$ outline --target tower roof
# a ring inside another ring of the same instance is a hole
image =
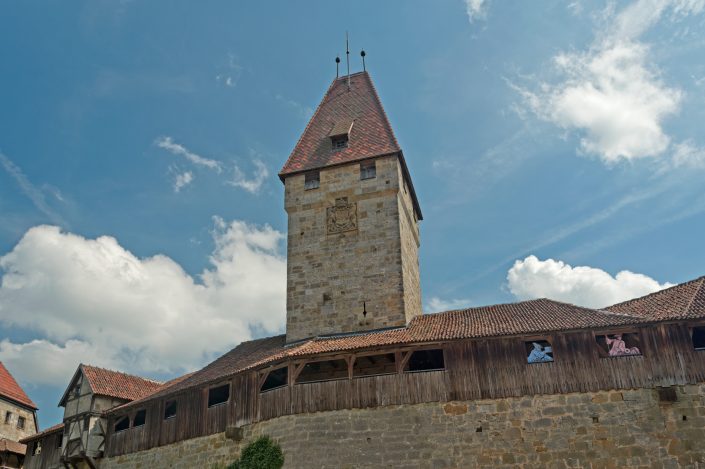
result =
[[[16,402],[32,409],[37,409],[37,407],[24,391],[2,363],[0,361],[0,396],[1,396]]]
[[[348,88],[348,76],[337,78],[332,82],[321,102],[311,118],[299,140],[279,174],[282,181],[289,175],[317,169],[360,161],[376,157],[397,154],[400,159],[406,181],[410,189],[417,215],[421,219],[420,207],[400,148],[374,86],[368,73],[364,71],[350,75]],[[333,151],[330,138],[349,134],[348,147]]]

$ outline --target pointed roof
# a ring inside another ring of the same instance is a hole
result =
[[[608,311],[635,315],[650,320],[658,321],[665,320],[694,319],[705,318],[705,276],[644,296],[607,307]]]
[[[20,386],[4,365],[0,361],[0,396],[4,397],[18,403],[35,410],[37,409],[37,407]]]
[[[80,373],[82,373],[94,394],[104,396],[133,401],[147,396],[159,390],[164,384],[160,382],[120,372],[83,364],[81,364],[74,375],[61,400],[59,405],[64,405],[69,392],[73,387]]]
[[[420,207],[401,150],[368,72],[359,72],[349,76],[349,88],[347,76],[338,78],[333,81],[279,174],[282,181],[289,175],[332,166],[351,163],[380,156],[398,154],[412,197],[419,219],[421,219]],[[348,147],[340,149],[332,150],[331,138],[349,133]]]

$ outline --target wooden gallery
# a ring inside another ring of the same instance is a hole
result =
[[[334,79],[281,172],[288,218],[287,319],[285,335],[245,342],[200,370],[165,384],[81,364],[59,403],[65,408],[64,422],[26,439],[26,468],[90,468],[209,467],[234,460],[243,446],[261,434],[269,435],[282,446],[287,467],[705,467],[705,277],[599,310],[543,299],[422,315],[418,254],[421,211],[407,165],[368,73],[364,72]]]

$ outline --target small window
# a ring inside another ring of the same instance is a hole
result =
[[[360,179],[362,180],[374,178],[376,177],[376,165],[375,161],[369,161],[367,162],[362,162],[360,165]]]
[[[525,342],[527,357],[527,362],[531,364],[534,363],[538,363],[553,362],[554,360],[552,346],[547,340],[537,340],[535,341]]]
[[[230,384],[225,384],[220,386],[209,389],[208,402],[208,408],[215,406],[226,403],[229,399],[230,391]]]
[[[332,149],[334,150],[338,150],[343,149],[348,147],[348,135],[340,135],[331,138],[332,144]]]
[[[11,422],[12,416],[12,412],[8,411],[7,411],[5,415],[5,418],[4,423],[6,424],[10,424]]]
[[[175,400],[171,400],[173,401],[167,401],[164,412],[164,419],[170,419],[175,417],[176,415],[177,408],[177,404]]]
[[[282,367],[269,372],[259,392],[264,392],[270,390],[279,388],[287,385],[288,381],[288,367]]]
[[[57,433],[55,437],[56,439],[56,447],[57,449],[62,447],[63,434],[61,433]]]
[[[393,353],[388,354],[359,356],[355,358],[353,366],[353,377],[372,376],[390,374],[396,373],[396,368],[395,357]]]
[[[601,356],[606,357],[634,356],[641,355],[640,341],[638,333],[613,333],[609,334],[599,335],[596,338],[599,348]]]
[[[38,441],[34,443],[33,455],[40,455],[42,450],[42,448],[41,441]]]
[[[348,371],[347,362],[341,358],[337,360],[329,360],[306,363],[303,369],[296,380],[297,384],[302,383],[333,380],[342,379],[346,379],[348,376]]]
[[[705,326],[701,327],[694,327],[692,331],[692,336],[693,346],[695,350],[705,350]]]
[[[17,424],[17,428],[20,429],[24,429],[25,427],[25,417],[19,416],[18,419]]]
[[[409,372],[428,371],[441,370],[445,369],[444,362],[443,349],[429,349],[427,350],[420,350],[414,351],[409,359],[405,368],[405,371]]]
[[[314,172],[309,172],[304,174],[305,181],[304,188],[305,190],[316,189],[320,187],[320,172],[316,171]]]
[[[74,399],[80,396],[80,384],[76,384],[73,389],[72,391]]]
[[[146,419],[146,411],[147,410],[143,409],[138,411],[137,412],[133,421],[133,427],[139,427],[145,425]]]
[[[114,428],[114,432],[116,433],[127,430],[128,429],[130,425],[130,421],[129,416],[123,416],[123,417],[119,419],[116,423]]]

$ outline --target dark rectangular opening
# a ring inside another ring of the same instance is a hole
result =
[[[9,424],[11,421],[12,413],[9,411],[7,411],[5,415],[5,419],[4,422],[5,424]]]
[[[165,405],[164,416],[165,421],[167,419],[174,418],[176,415],[177,408],[177,404],[175,400],[171,400],[173,401],[167,401]]]
[[[58,433],[55,435],[56,441],[56,448],[60,448],[62,447],[62,443],[63,435],[62,433]]]
[[[445,370],[443,349],[428,349],[426,350],[417,350],[412,353],[405,367],[405,371],[410,372]]]
[[[128,429],[130,425],[130,421],[129,416],[122,416],[116,423],[114,429],[115,433],[116,433],[127,430]]]
[[[90,429],[90,419],[89,417],[85,417],[84,422],[83,429],[86,431]]]
[[[596,336],[596,339],[601,357],[613,357],[638,356],[642,354],[639,334],[635,332],[616,332]]]
[[[529,341],[525,342],[525,346],[527,357],[528,364],[554,362],[553,349],[551,343],[546,340],[537,340],[533,341]]]
[[[677,395],[675,387],[659,387],[658,390],[659,402],[677,402]]]
[[[24,429],[25,427],[25,417],[19,416],[18,419],[17,424],[17,428],[20,429]]]
[[[353,365],[353,377],[369,376],[391,374],[396,373],[396,368],[395,357],[393,353],[386,354],[374,355],[357,356]]]
[[[315,189],[320,187],[320,172],[316,171],[305,173],[304,178],[305,178],[304,185],[305,190]]]
[[[360,164],[360,179],[362,180],[374,178],[376,177],[376,165],[375,161],[367,161]]]
[[[344,135],[340,135],[332,137],[331,136],[332,145],[332,149],[334,150],[338,150],[342,149],[347,148],[348,144],[348,135],[346,134]]]
[[[693,346],[695,350],[705,350],[705,326],[701,326],[697,327],[694,327],[692,331],[692,336]]]
[[[287,385],[288,381],[288,367],[282,367],[269,372],[259,392],[263,392],[282,387]]]
[[[215,387],[209,389],[208,400],[208,408],[212,407],[226,403],[229,399],[230,393],[230,387],[229,383]]]
[[[341,358],[337,360],[332,360],[311,362],[306,364],[296,380],[296,384],[301,383],[332,380],[348,378],[347,362]]]
[[[146,409],[142,409],[142,410],[137,411],[133,423],[133,427],[137,427],[145,425],[146,421]]]

